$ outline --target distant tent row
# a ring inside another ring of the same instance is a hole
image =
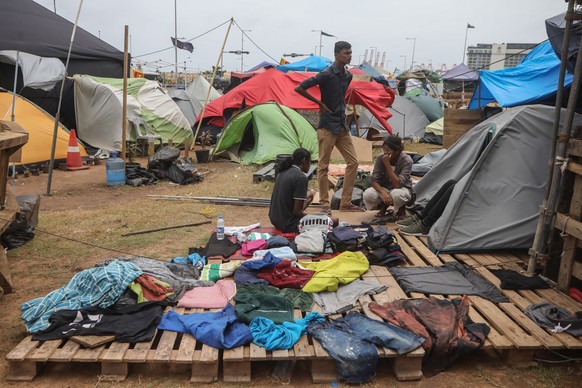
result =
[[[531,247],[539,214],[539,207],[543,200],[547,178],[547,162],[553,134],[554,107],[539,105],[512,108],[494,116],[475,126],[450,148],[443,157],[415,186],[418,204],[425,206],[443,184],[451,179],[458,181],[443,214],[433,226],[428,236],[430,249],[441,252],[474,251],[500,249],[521,249]],[[573,126],[582,125],[582,115],[576,115]],[[562,122],[566,115],[561,113]]]

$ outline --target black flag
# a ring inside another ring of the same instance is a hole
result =
[[[171,38],[172,44],[177,47],[177,48],[186,50],[192,53],[194,48],[191,42],[183,42],[172,37]]]

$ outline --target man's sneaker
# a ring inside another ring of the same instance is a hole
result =
[[[415,214],[402,220],[400,220],[396,221],[396,224],[402,226],[408,226],[420,221],[420,217],[417,215]]]
[[[430,227],[425,226],[422,222],[423,221],[418,221],[408,226],[404,226],[400,227],[399,231],[401,234],[415,236],[427,236],[430,230]]]
[[[330,206],[322,206],[321,209],[321,213],[326,215],[330,217],[332,216],[332,212]]]

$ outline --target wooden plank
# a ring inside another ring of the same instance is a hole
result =
[[[302,335],[299,339],[297,343],[293,347],[294,357],[296,360],[301,359],[308,359],[314,357],[315,353],[313,347],[309,343],[307,335]],[[295,309],[294,312],[294,318],[299,319],[303,318],[301,310]]]
[[[249,343],[250,353],[250,359],[254,361],[255,360],[260,360],[264,361],[267,360],[267,352],[265,348],[255,344],[256,343],[251,343],[250,345]]]
[[[129,343],[114,342],[100,355],[100,360],[104,362],[122,362],[126,351],[129,349]]]
[[[40,362],[44,362],[48,361],[53,352],[62,344],[62,340],[52,340],[50,341],[44,341],[39,347],[35,349],[27,356],[27,360],[30,361]]]
[[[101,354],[105,349],[106,345],[102,345],[98,347],[91,349],[86,349],[80,348],[75,354],[71,361],[78,362],[97,362]]]
[[[547,348],[552,349],[558,349],[563,347],[562,343],[555,338],[548,334],[544,329],[540,327],[532,321],[521,311],[515,306],[511,304],[507,303],[501,303],[500,305],[501,309],[505,312],[523,327],[529,331],[529,333]]]
[[[397,234],[398,238],[398,241],[401,248],[402,253],[406,256],[408,262],[415,266],[421,266],[426,265],[405,239],[400,236],[402,235]]]
[[[129,349],[125,352],[124,359],[125,362],[140,363],[146,361],[148,354],[156,338],[161,335],[161,331],[156,330],[156,332],[153,337],[151,341],[136,343],[133,349]]]
[[[561,291],[566,292],[569,288],[573,272],[578,243],[577,239],[572,236],[568,236],[564,238],[563,253],[560,260],[560,265],[558,279],[558,286]],[[576,219],[580,219],[582,216],[582,176],[578,175],[575,179],[573,187],[573,194],[571,200],[569,211],[569,214]],[[582,166],[578,165],[581,169],[582,169]]]
[[[555,224],[555,228],[569,235],[574,237],[579,240],[582,240],[582,222],[576,220],[567,215],[560,213],[558,213],[556,217]]]
[[[111,342],[115,341],[116,337],[113,335],[107,335],[103,336],[74,336],[69,339],[87,348],[92,348]]]
[[[397,282],[387,268],[382,266],[371,266],[370,268],[376,276],[377,280],[382,284],[388,287],[385,291],[379,294],[372,297],[375,300],[379,302],[379,298],[388,298],[387,302],[393,301],[399,299],[406,299],[407,297],[406,293],[401,289]]]
[[[196,344],[196,339],[190,334],[184,333],[182,336],[176,356],[174,361],[178,363],[193,363],[194,359]],[[202,312],[204,309],[190,309],[186,310],[181,308],[178,313],[194,313]],[[199,355],[197,361],[199,360]]]
[[[113,381],[120,382],[125,380],[128,374],[128,364],[121,362],[101,362],[101,376],[109,381]]]
[[[29,361],[8,361],[8,372],[6,376],[6,380],[11,381],[32,381],[36,377],[40,370],[41,363]]]
[[[498,332],[496,328],[491,326],[483,316],[472,306],[469,310],[469,316],[473,322],[479,323],[483,323],[490,327],[490,331],[487,337],[487,341],[489,341],[494,348],[499,350],[508,349],[514,348],[513,344],[504,336]]]
[[[419,254],[423,260],[424,260],[428,263],[433,266],[439,266],[443,264],[436,255],[424,244],[417,237],[413,236],[401,235]]]
[[[582,165],[573,161],[568,161],[566,169],[578,175],[582,175]]]
[[[73,358],[76,353],[80,348],[80,344],[79,344],[69,339],[65,344],[65,345],[60,348],[55,350],[55,351],[51,356],[50,360],[60,362],[67,362],[73,359]]]
[[[273,361],[274,360],[287,360],[291,357],[289,356],[293,357],[293,353],[289,354],[291,353],[287,350],[275,350],[271,352]]]
[[[163,331],[159,342],[157,348],[154,353],[152,360],[159,362],[166,362],[170,361],[171,356],[177,336],[178,332],[168,331]]]
[[[32,340],[32,336],[28,335],[30,336],[25,337],[21,342],[6,355],[6,360],[11,361],[23,361],[26,359],[27,355],[31,353],[35,349],[39,346],[40,342]]]
[[[533,349],[540,348],[541,344],[534,338],[526,333],[493,303],[481,297],[470,296],[469,298],[473,304],[488,321],[489,325],[493,326],[497,330],[504,335],[519,349]]]
[[[568,147],[567,150],[569,154],[575,156],[582,157],[582,140],[580,139],[570,139],[568,143]]]
[[[223,354],[223,382],[247,382],[251,380],[251,371],[250,350],[248,347],[240,346],[230,350],[225,350]],[[228,357],[226,353],[230,353]]]

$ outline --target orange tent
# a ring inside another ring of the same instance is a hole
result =
[[[17,95],[15,105],[15,122],[28,132],[29,136],[29,140],[22,148],[22,154],[20,162],[15,164],[31,164],[44,162],[50,160],[53,134],[54,128],[54,117],[49,114],[30,101],[22,97]],[[55,154],[55,159],[66,159],[68,150],[69,132],[62,124],[59,124]],[[2,90],[0,90],[0,120],[11,121],[11,117],[13,97],[13,93]],[[81,156],[87,156],[84,146],[80,145]]]

